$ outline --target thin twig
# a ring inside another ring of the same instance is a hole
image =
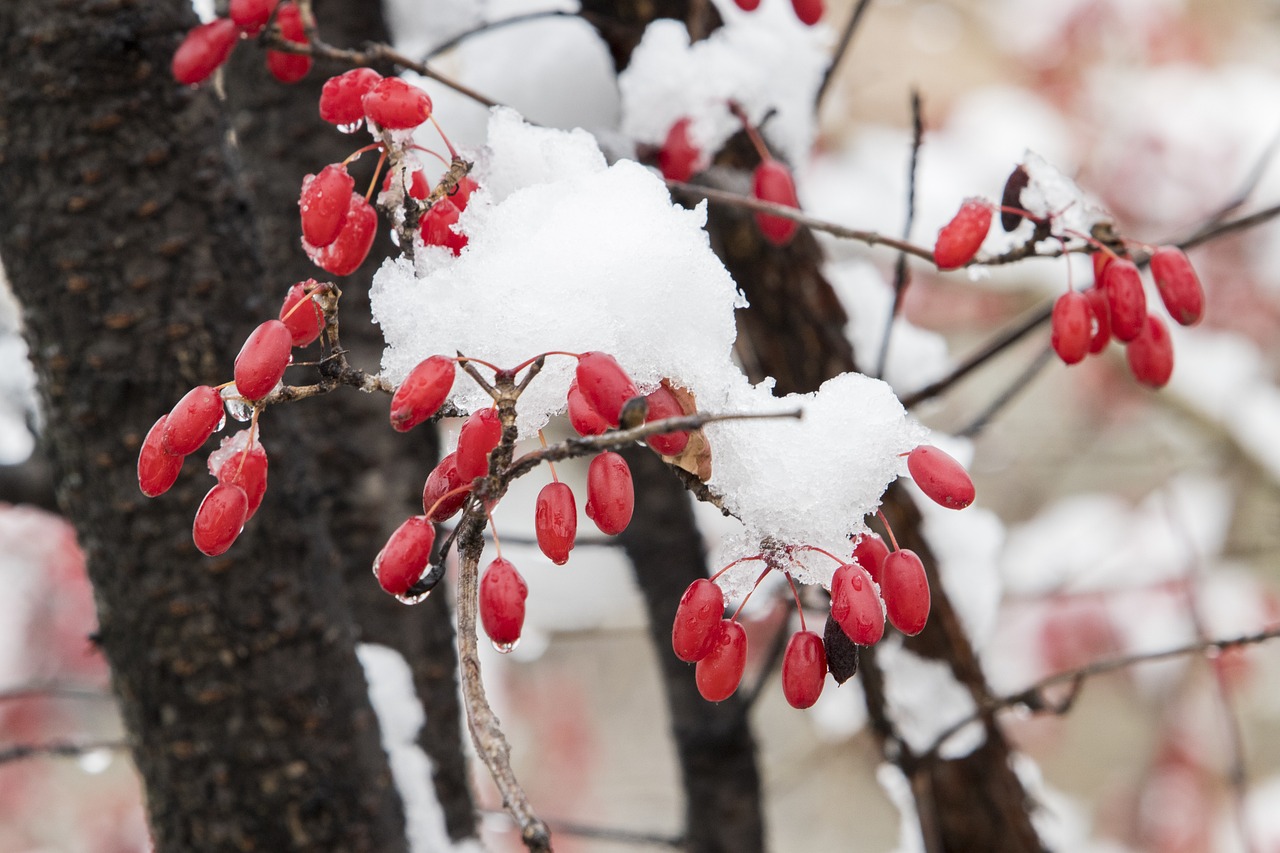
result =
[[[128,750],[128,744],[122,740],[104,740],[100,741],[76,742],[54,742],[42,744],[21,744],[0,750],[0,764],[8,763],[42,757],[79,757],[88,753],[105,750],[118,751]]]
[[[913,133],[908,174],[907,209],[902,235],[903,241],[908,241],[914,223],[919,153],[923,138],[923,126],[921,100],[918,90],[913,88],[911,94],[911,108]],[[886,321],[874,378],[882,378],[887,365],[890,343],[895,320],[899,316],[909,282],[909,275],[906,252],[900,252],[897,258],[893,285],[894,295],[890,311]]]
[[[864,13],[870,5],[871,0],[858,0],[844,29],[841,34],[839,42],[825,71],[816,95],[814,114],[818,113],[832,81],[852,42],[854,36],[859,27]]]
[[[558,819],[548,819],[547,824],[558,835],[565,835],[610,841],[621,844],[646,845],[666,848],[683,849],[687,840],[682,836],[589,825]],[[480,813],[487,817],[504,817],[509,819],[509,815],[504,811],[483,808]]]
[[[112,693],[99,689],[54,683],[33,683],[0,690],[0,701],[17,701],[34,698],[46,698],[94,701],[114,701],[115,697]]]
[[[972,438],[988,425],[992,419],[1029,386],[1036,377],[1053,359],[1055,353],[1051,346],[1047,346],[1042,349],[1028,366],[985,408],[966,426],[956,434],[961,437]]]
[[[484,22],[460,33],[432,48],[422,59],[420,63],[425,64],[469,39],[478,35],[482,35],[506,27],[543,19],[559,17],[577,18],[581,13],[555,9],[524,13],[497,20]]]

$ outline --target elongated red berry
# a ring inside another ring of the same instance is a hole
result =
[[[975,489],[967,472],[955,459],[936,447],[921,445],[911,451],[907,460],[910,476],[927,496],[942,506],[952,509],[962,509],[970,505],[975,497]]]
[[[1137,267],[1133,262],[1126,259],[1116,259],[1106,266],[1103,279],[1103,289],[1108,301],[1112,334],[1120,342],[1131,342],[1141,333],[1147,314],[1145,293]]]
[[[346,218],[339,233],[333,242],[323,247],[316,247],[304,240],[302,244],[305,252],[316,265],[334,275],[349,275],[359,267],[368,255],[377,233],[377,213],[361,194],[352,192],[349,197]]]
[[[585,513],[596,525],[599,530],[607,535],[616,535],[626,529],[633,514],[635,499],[631,472],[626,462],[618,453],[604,452],[595,457],[589,466],[588,479],[588,497]]]
[[[677,607],[672,630],[672,647],[678,659],[687,662],[696,662],[709,654],[713,647],[725,609],[725,602],[722,590],[717,584],[707,578],[698,578],[686,589]]]
[[[410,175],[406,192],[409,197],[420,201],[426,199],[430,193],[431,189],[423,169],[413,169]],[[393,180],[397,178],[397,173],[393,171],[388,171],[382,185],[382,192],[387,192],[391,189]]]
[[[442,246],[450,249],[455,256],[460,255],[461,251],[468,243],[468,237],[454,230],[453,226],[457,223],[460,217],[460,210],[450,199],[444,198],[435,202],[422,216],[420,223],[420,233],[424,243],[431,246]]]
[[[235,385],[241,396],[248,400],[255,401],[267,396],[281,380],[292,358],[291,353],[293,339],[288,327],[279,320],[268,320],[257,327],[247,339],[235,361],[234,368]]]
[[[196,512],[193,525],[193,540],[200,551],[209,556],[217,556],[229,549],[241,531],[248,513],[248,499],[243,489],[233,485],[218,483],[207,494]]]
[[[354,188],[354,180],[342,162],[326,165],[318,174],[304,176],[299,202],[301,226],[304,240],[318,249],[327,246],[336,240],[347,220]]]
[[[433,416],[444,402],[453,386],[456,371],[455,360],[438,354],[422,361],[410,371],[393,396],[390,411],[391,426],[397,431],[404,432]]]
[[[646,416],[646,422],[681,416],[685,414],[679,400],[673,391],[665,385],[661,385],[646,397],[648,408]],[[665,456],[676,456],[684,450],[689,440],[688,432],[680,431],[659,435],[650,436],[646,441],[655,451]]]
[[[899,549],[888,556],[884,562],[881,590],[889,621],[901,632],[908,635],[915,635],[923,629],[927,621],[931,603],[930,593],[926,574],[922,562],[916,553],[908,549]]]
[[[279,318],[289,330],[294,347],[304,347],[317,340],[324,326],[324,317],[322,309],[312,296],[322,287],[313,278],[293,285],[288,292],[279,312]]]
[[[424,486],[423,498],[424,512],[432,522],[442,522],[456,514],[464,505],[470,493],[470,488],[462,489],[469,484],[459,476],[456,463],[456,453],[450,453],[445,456],[429,474]],[[456,493],[446,497],[451,491]]]
[[[753,172],[753,184],[752,195],[757,199],[795,208],[800,208],[792,174],[784,164],[774,159],[766,159],[759,164]],[[768,241],[777,246],[784,246],[790,242],[799,226],[794,220],[770,214],[756,212],[755,217],[758,228]]]
[[[424,516],[412,516],[397,528],[374,560],[373,571],[383,589],[391,595],[403,595],[422,575],[428,567],[435,536],[434,528]]]
[[[557,565],[565,564],[574,545],[577,520],[576,504],[571,488],[563,482],[552,482],[543,487],[538,496],[535,511],[535,530],[537,542],[542,552]]]
[[[1067,291],[1056,300],[1052,314],[1051,329],[1051,343],[1055,351],[1064,363],[1070,365],[1080,362],[1087,355],[1092,341],[1093,319],[1088,298],[1081,293],[1074,291]]]
[[[479,613],[485,633],[500,651],[510,651],[520,639],[525,613],[525,604],[528,592],[527,585],[512,563],[500,556],[489,564],[479,582]]]
[[[875,583],[879,585],[883,563],[889,552],[888,548],[880,537],[873,533],[860,535],[853,550],[853,558],[868,574]]]
[[[792,0],[793,9],[798,19],[803,23],[809,26],[815,25],[821,18],[824,11],[823,0]]]
[[[1204,291],[1197,275],[1185,253],[1176,246],[1162,246],[1152,254],[1150,262],[1152,274],[1162,300],[1171,317],[1180,325],[1187,326],[1195,325],[1202,317],[1204,306]]]
[[[171,70],[176,82],[187,85],[197,84],[206,79],[228,59],[239,38],[239,30],[230,19],[220,18],[198,26],[189,31],[173,56]]]
[[[356,68],[330,78],[324,83],[319,101],[319,114],[322,120],[338,126],[350,126],[362,121],[365,116],[362,98],[383,78],[380,73],[370,68]]]
[[[449,196],[450,201],[461,211],[465,211],[470,199],[471,195],[479,188],[479,184],[468,175],[464,175],[461,179],[458,180],[454,190]]]
[[[268,22],[278,0],[230,0],[228,8],[228,17],[247,35],[256,35]]]
[[[163,449],[173,455],[184,456],[196,451],[216,431],[224,416],[224,403],[218,391],[210,386],[198,386],[187,393],[171,410],[163,427],[161,437]]]
[[[399,78],[389,77],[378,81],[362,98],[364,113],[369,120],[385,129],[405,129],[417,127],[430,117],[432,109],[431,99],[423,90]]]
[[[669,130],[658,153],[658,166],[665,179],[686,182],[698,171],[701,152],[691,139],[689,131],[692,121],[690,117],[684,117],[676,121]]]
[[[758,8],[761,0],[735,0],[737,6],[741,9],[748,12],[753,11]]]
[[[1126,356],[1131,372],[1139,382],[1153,388],[1161,388],[1167,383],[1172,373],[1174,361],[1173,347],[1168,329],[1160,318],[1154,315],[1147,315],[1143,331],[1126,347]]]
[[[798,631],[790,639],[784,653],[782,668],[782,683],[784,696],[791,706],[798,709],[808,708],[816,703],[824,687],[827,667],[826,655],[822,637],[812,631]]]
[[[1089,350],[1090,354],[1097,354],[1105,349],[1111,338],[1110,309],[1106,294],[1099,286],[1095,286],[1084,292],[1089,305],[1092,321],[1092,329]]]
[[[884,629],[884,613],[880,598],[869,574],[858,564],[844,564],[834,573],[831,584],[831,615],[849,638],[859,645],[873,645],[881,639]]]
[[[582,353],[579,358],[575,374],[578,387],[583,397],[595,412],[611,426],[618,426],[622,406],[628,400],[638,395],[638,390],[628,375],[611,355],[597,351]]]
[[[162,436],[168,416],[164,415],[159,418],[148,432],[141,446],[138,463],[138,478],[140,490],[148,497],[155,497],[167,491],[176,480],[180,472],[184,456],[167,452],[163,445]]]
[[[567,397],[568,417],[572,426],[579,435],[585,436],[602,434],[609,429],[609,423],[603,419],[583,396],[575,378],[571,383]]]
[[[738,622],[723,618],[714,633],[711,651],[697,662],[695,673],[696,684],[701,695],[708,701],[717,702],[725,700],[735,692],[740,683],[745,667],[747,652],[747,637],[745,631]]]
[[[489,467],[488,457],[491,451],[498,446],[502,435],[502,426],[497,410],[492,408],[479,410],[473,413],[462,426],[456,452],[456,465],[459,477],[465,483],[488,473]]]
[[[983,199],[971,198],[965,200],[957,214],[939,232],[934,249],[935,265],[941,270],[956,269],[968,264],[976,255],[986,238],[993,219],[992,206]]]
[[[247,499],[246,521],[256,513],[261,504],[267,488],[269,463],[265,448],[259,443],[255,442],[246,449],[236,450],[221,460],[214,471],[214,453],[210,459],[211,472],[217,477],[219,483],[237,486],[245,492]]]
[[[269,72],[280,82],[288,84],[300,81],[306,76],[312,65],[312,58],[308,55],[272,50],[267,50],[266,63]],[[280,4],[276,17],[276,23],[284,40],[305,46],[307,39],[299,8],[290,0]]]

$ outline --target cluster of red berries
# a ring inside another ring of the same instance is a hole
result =
[[[296,4],[287,0],[230,0],[228,15],[198,26],[189,31],[175,53],[171,66],[172,75],[179,83],[191,85],[204,81],[226,61],[242,36],[256,36],[271,20],[273,14],[282,39],[305,47],[307,40],[300,12]],[[304,78],[312,66],[310,55],[268,49],[266,57],[267,68],[275,78],[284,83],[294,83]]]
[[[792,0],[791,4],[796,17],[803,23],[809,26],[816,24],[822,17],[824,10],[823,0]],[[760,0],[735,0],[738,7],[747,12],[756,10],[760,4]]]
[[[774,569],[784,572],[795,594],[795,583],[780,561],[800,551],[822,553],[839,563],[830,585],[830,617],[856,646],[874,645],[884,635],[886,615],[890,624],[907,636],[919,633],[926,625],[932,600],[923,563],[913,550],[897,547],[891,529],[892,552],[875,533],[858,537],[848,561],[810,545],[784,549],[782,555],[756,555],[733,562],[710,579],[699,579],[689,586],[678,605],[672,629],[672,647],[679,660],[696,663],[695,678],[700,694],[709,701],[723,701],[735,692],[742,679],[747,656],[747,634],[738,621],[745,599],[732,616],[725,618],[725,599],[714,579],[741,561],[763,561],[767,565],[756,586]],[[820,697],[828,668],[828,656],[823,637],[807,629],[797,596],[801,627],[790,639],[783,655],[782,682],[785,699],[795,708],[810,708]],[[971,504],[976,494],[971,480],[960,463],[934,446],[919,446],[907,455],[908,471],[925,495],[946,508],[962,509]]]
[[[326,286],[310,280],[292,285],[280,309],[280,319],[267,320],[249,335],[234,363],[234,381],[219,387],[204,385],[192,389],[150,429],[141,446],[138,463],[138,479],[141,492],[150,498],[165,493],[176,481],[185,457],[200,449],[211,436],[225,425],[227,404],[243,406],[263,399],[277,386],[292,359],[291,348],[307,346],[316,340],[324,326],[323,312],[312,296]],[[268,462],[266,451],[256,438],[256,407],[253,427],[227,439],[209,458],[208,469],[218,480],[196,511],[193,527],[193,541],[202,552],[213,557],[225,552],[238,536],[247,520],[256,512],[266,490]],[[224,400],[221,389],[234,387],[235,401]]]

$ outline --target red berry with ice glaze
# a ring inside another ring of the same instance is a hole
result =
[[[313,246],[304,239],[302,246],[309,258],[319,267],[334,275],[345,276],[355,271],[367,257],[377,233],[377,213],[363,196],[354,192],[349,196],[346,218],[334,242],[322,247]]]
[[[224,403],[217,389],[204,385],[191,389],[171,410],[162,429],[161,440],[163,449],[172,455],[185,456],[197,450],[217,429],[224,417]]]
[[[970,505],[975,497],[975,489],[967,472],[955,459],[936,447],[924,445],[915,448],[907,456],[908,469],[912,478],[926,495],[940,505],[952,509],[962,509]]]
[[[456,453],[450,453],[445,456],[429,474],[424,486],[423,499],[424,512],[433,522],[443,522],[458,512],[465,503],[470,493],[469,489],[457,493],[441,500],[443,496],[466,485],[469,481],[464,481],[458,473],[456,462]]]
[[[420,223],[420,232],[423,242],[430,246],[442,246],[450,249],[455,256],[460,255],[461,251],[468,243],[468,237],[454,230],[453,226],[457,223],[460,217],[460,210],[449,198],[443,198],[434,203],[422,216]]]
[[[423,90],[399,78],[389,77],[379,81],[361,98],[366,118],[385,129],[407,129],[417,127],[430,117],[432,109],[431,99]]]
[[[479,615],[486,634],[500,651],[510,651],[520,638],[525,614],[525,604],[528,592],[527,585],[512,563],[500,556],[489,564],[479,582]]]
[[[453,386],[456,371],[455,360],[441,355],[435,355],[424,360],[414,367],[393,395],[390,411],[390,423],[396,431],[404,432],[423,422],[435,414],[444,402]]]
[[[148,497],[155,497],[167,491],[177,479],[183,462],[183,456],[166,451],[163,445],[162,436],[168,415],[159,418],[148,432],[141,446],[138,462],[138,478],[140,490]]]
[[[1054,350],[1065,364],[1071,365],[1082,361],[1088,353],[1092,341],[1093,325],[1093,317],[1088,298],[1075,290],[1063,294],[1056,300],[1052,314],[1051,327],[1051,343]]]
[[[1089,305],[1092,322],[1092,329],[1089,350],[1090,354],[1097,354],[1103,351],[1111,340],[1110,309],[1106,295],[1099,286],[1095,285],[1084,293]]]
[[[725,609],[725,602],[722,590],[717,584],[707,578],[700,578],[692,583],[685,591],[678,605],[673,623],[672,636],[673,651],[680,660],[687,662],[696,662],[709,654],[713,647]]]
[[[1202,317],[1204,306],[1204,291],[1197,275],[1185,253],[1175,246],[1162,246],[1153,253],[1150,260],[1151,271],[1162,300],[1171,317],[1179,324],[1185,326],[1195,325]]]
[[[683,416],[685,413],[675,393],[665,385],[661,385],[646,397],[648,408],[645,422]],[[681,453],[687,445],[689,438],[688,432],[681,431],[658,435],[653,435],[646,439],[650,447],[664,456],[675,456]]]
[[[247,35],[255,35],[268,23],[271,13],[277,4],[277,0],[230,0],[228,8],[228,17]]]
[[[745,667],[747,652],[747,637],[745,631],[738,622],[723,618],[715,630],[711,651],[696,663],[695,678],[699,693],[708,701],[717,702],[725,700],[735,692],[740,683]]]
[[[308,243],[317,248],[328,246],[336,240],[347,220],[354,188],[354,180],[341,162],[325,166],[318,174],[304,176],[299,200],[300,216],[303,238]]]
[[[635,502],[632,475],[626,462],[618,453],[604,452],[594,458],[589,466],[588,479],[588,498],[584,513],[596,524],[599,530],[607,535],[616,535],[627,528],[632,516]]]
[[[686,182],[697,172],[702,151],[692,142],[689,133],[691,122],[690,117],[683,117],[672,125],[658,153],[658,165],[664,179]]]
[[[272,50],[267,50],[266,63],[269,72],[280,82],[288,84],[298,82],[306,76],[312,65],[312,58],[308,55]],[[276,16],[276,23],[284,40],[305,46],[307,40],[299,9],[293,2],[284,2],[280,6]]]
[[[611,426],[618,426],[621,409],[626,401],[640,394],[635,385],[611,354],[596,351],[582,353],[579,358],[575,375],[579,390],[583,398],[596,413]]]
[[[957,269],[969,263],[980,249],[990,229],[993,217],[992,207],[985,200],[972,198],[966,200],[956,215],[939,232],[934,249],[934,261],[939,270]]]
[[[236,359],[234,366],[234,377],[237,390],[241,396],[248,400],[255,401],[267,396],[281,380],[292,358],[293,337],[288,327],[279,320],[268,320],[256,328],[246,341]]]
[[[784,696],[791,706],[798,709],[805,709],[814,705],[820,696],[824,686],[827,669],[826,655],[822,637],[812,631],[798,631],[790,639],[784,653],[782,667],[782,683]]]
[[[573,494],[569,486],[562,482],[552,482],[543,487],[537,498],[535,513],[535,529],[537,542],[542,552],[557,565],[564,565],[567,561],[576,536],[577,512]]]
[[[873,645],[881,639],[884,629],[884,611],[870,575],[858,564],[844,564],[834,573],[831,584],[831,614],[847,636],[858,645]]]
[[[917,635],[925,626],[929,613],[931,601],[927,578],[922,562],[916,553],[908,549],[901,549],[891,553],[885,560],[881,589],[889,620],[895,628],[907,635]]]
[[[1174,359],[1173,347],[1168,328],[1156,315],[1148,315],[1141,333],[1126,347],[1126,356],[1131,372],[1140,383],[1158,389],[1166,385],[1172,374]]]
[[[879,584],[883,563],[889,552],[888,548],[880,537],[873,533],[860,535],[853,550],[853,558],[868,574],[875,583]]]
[[[466,420],[461,429],[456,454],[456,465],[459,478],[465,483],[488,473],[489,467],[488,455],[499,444],[502,434],[502,426],[497,410],[491,408],[476,411]]]
[[[414,516],[406,520],[391,536],[374,560],[373,571],[383,589],[391,595],[403,595],[422,575],[428,567],[435,536],[434,528],[424,516]]]
[[[792,174],[784,164],[774,159],[768,159],[761,162],[753,172],[753,198],[795,208],[800,208]],[[758,228],[768,241],[779,247],[789,244],[799,226],[795,221],[770,214],[756,212],[755,218]]]
[[[1135,339],[1142,331],[1147,314],[1145,293],[1137,267],[1133,262],[1126,259],[1116,259],[1107,265],[1103,278],[1103,290],[1107,297],[1112,334],[1118,340],[1126,343]]]
[[[821,18],[824,11],[823,0],[792,0],[793,9],[798,19],[803,23],[809,26],[815,25]]]
[[[603,419],[583,396],[575,378],[571,383],[567,397],[568,417],[572,426],[579,435],[585,436],[602,434],[611,426]]]
[[[248,514],[248,499],[244,490],[234,485],[218,483],[207,494],[196,512],[193,525],[193,540],[200,551],[209,556],[217,556],[228,550],[240,533]]]
[[[279,318],[289,329],[294,347],[305,347],[317,340],[324,326],[324,318],[322,310],[313,297],[320,286],[313,278],[291,286],[279,312]]]
[[[176,82],[187,85],[197,84],[211,76],[229,57],[239,38],[240,31],[232,20],[219,18],[208,23],[200,25],[189,31],[173,56],[171,70]]]
[[[256,513],[261,504],[267,488],[268,474],[268,459],[264,446],[255,442],[247,451],[239,450],[221,463],[215,471],[211,471],[217,478],[219,483],[237,486],[245,492],[247,499],[246,523]]]
[[[365,114],[362,98],[383,78],[380,73],[370,68],[355,68],[327,80],[323,87],[319,101],[319,114],[322,120],[338,126],[349,126],[363,121]]]

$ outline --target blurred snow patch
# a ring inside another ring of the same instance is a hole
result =
[[[929,749],[946,730],[976,713],[976,706],[968,689],[953,676],[947,663],[921,657],[905,649],[899,637],[895,636],[882,642],[877,649],[877,660],[882,668],[885,680],[885,694],[888,713],[898,732],[917,755]],[[942,758],[951,759],[966,756],[985,742],[985,733],[980,721],[975,721],[954,732],[937,751]]]

